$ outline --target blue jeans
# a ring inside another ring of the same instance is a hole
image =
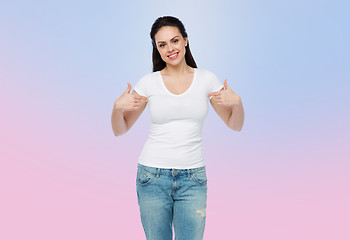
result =
[[[202,240],[204,233],[206,214],[207,192],[207,179],[205,166],[189,169],[169,169],[149,167],[138,163],[136,186],[138,202],[142,224],[147,240],[173,240],[173,230],[172,225],[174,226],[175,240]]]

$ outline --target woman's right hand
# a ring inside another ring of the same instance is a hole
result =
[[[138,95],[130,94],[131,88],[131,84],[128,82],[127,81],[128,86],[126,90],[114,103],[114,108],[117,109],[125,111],[134,111],[138,109],[141,105],[141,99],[143,99],[148,102],[148,98],[137,94]]]

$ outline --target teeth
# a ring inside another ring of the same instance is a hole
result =
[[[169,56],[169,57],[173,57],[177,55],[177,53],[174,54]]]

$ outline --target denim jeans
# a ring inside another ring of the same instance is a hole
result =
[[[137,196],[141,219],[143,227],[147,240],[173,240],[173,228],[175,233],[175,240],[202,240],[204,233],[206,215],[207,193],[207,179],[205,166],[197,168],[185,169],[168,169],[145,166],[138,163],[136,183]]]

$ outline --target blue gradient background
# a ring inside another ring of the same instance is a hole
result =
[[[184,23],[189,36],[190,48],[199,68],[211,70],[223,81],[227,78],[228,84],[242,99],[245,111],[245,122],[241,133],[228,128],[211,108],[205,122],[203,136],[208,178],[208,203],[205,239],[282,240],[350,240],[350,191],[349,110],[350,50],[349,15],[350,5],[348,1],[166,1],[1,1],[0,6],[0,104],[1,110],[0,143],[0,239],[12,240],[17,239],[55,240],[62,239],[145,239],[139,215],[135,184],[137,160],[149,133],[150,119],[147,108],[130,131],[118,138],[113,135],[110,118],[114,101],[126,90],[128,81],[134,86],[140,77],[152,71],[150,29],[156,18],[166,15],[176,16]]]

